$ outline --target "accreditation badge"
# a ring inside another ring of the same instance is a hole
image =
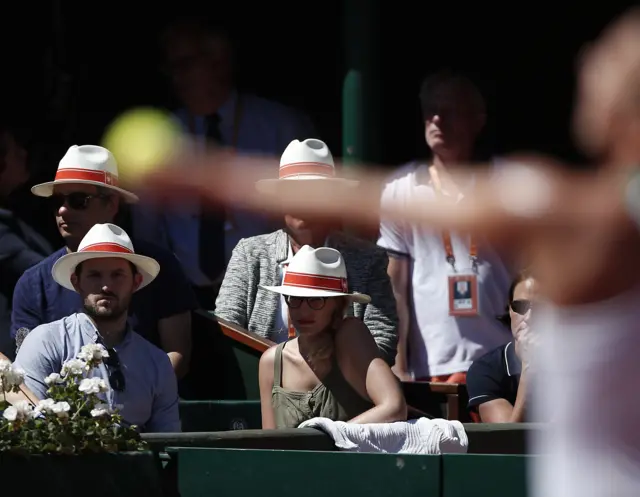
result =
[[[448,277],[449,297],[449,314],[452,316],[477,316],[479,307],[478,304],[478,286],[477,275],[472,272],[467,274],[456,274]]]

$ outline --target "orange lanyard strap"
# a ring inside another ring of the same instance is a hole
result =
[[[443,230],[441,235],[446,255],[446,261],[452,266],[454,270],[456,269],[455,265],[456,261],[453,248],[450,232],[447,230]],[[438,196],[442,199],[442,186],[436,170],[434,166],[430,166],[429,171],[434,188]],[[469,258],[474,270],[477,268],[478,257],[476,241],[473,236],[470,236],[470,241]]]

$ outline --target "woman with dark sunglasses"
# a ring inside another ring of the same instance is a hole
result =
[[[296,338],[272,347],[264,353],[260,361],[259,378],[263,429],[294,428],[304,421],[317,417],[356,423],[381,423],[407,420],[407,407],[399,383],[388,365],[381,357],[375,341],[366,325],[360,319],[344,317],[351,302],[369,303],[369,295],[348,292],[346,266],[339,250],[323,247],[314,249],[305,244],[294,256],[285,273],[282,285],[262,288],[282,294],[288,307],[290,326],[294,327]]]
[[[472,415],[484,423],[521,422],[525,421],[531,349],[537,342],[530,328],[530,320],[534,301],[537,294],[537,285],[533,277],[528,272],[522,272],[516,278],[509,289],[509,301],[506,313],[497,319],[510,328],[514,339],[508,343],[491,351],[474,361],[467,374],[467,385],[469,397],[468,405]]]

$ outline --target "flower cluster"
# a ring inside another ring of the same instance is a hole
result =
[[[11,362],[4,360],[0,360],[0,387],[3,393],[15,392],[16,393],[20,391],[20,386],[23,382],[24,376],[24,371],[14,367]]]
[[[29,453],[45,453],[74,454],[90,452],[111,452],[141,450],[145,447],[135,426],[124,426],[118,410],[105,403],[103,395],[109,393],[110,387],[102,378],[91,376],[92,371],[99,366],[108,355],[108,351],[101,344],[84,345],[75,358],[64,363],[60,373],[53,373],[44,379],[49,397],[34,404],[26,400],[20,400],[10,405],[7,401],[7,394],[20,392],[25,373],[7,361],[0,361],[0,413],[0,451],[7,450]]]

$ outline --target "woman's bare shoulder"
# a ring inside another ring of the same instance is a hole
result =
[[[273,365],[275,362],[276,353],[278,345],[273,345],[263,352],[260,359],[260,364],[265,364]]]

